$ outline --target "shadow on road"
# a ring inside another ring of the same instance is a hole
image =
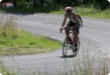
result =
[[[73,58],[77,56],[78,55],[68,55],[64,56],[58,56],[61,58]]]

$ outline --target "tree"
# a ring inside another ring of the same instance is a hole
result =
[[[101,9],[105,9],[109,7],[109,2],[106,0],[98,0],[98,2],[97,2],[99,6]]]
[[[36,7],[36,3],[37,5],[36,1],[37,0],[33,0],[33,7]]]
[[[13,0],[14,7],[18,6],[17,5],[17,1],[15,0]]]
[[[44,6],[45,1],[43,0],[33,0],[33,5],[34,7],[39,6]]]
[[[43,6],[44,4],[44,0],[40,0],[40,5]]]

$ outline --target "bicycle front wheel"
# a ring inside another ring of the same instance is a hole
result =
[[[66,38],[63,43],[62,50],[63,57],[64,56],[68,55],[67,54],[68,49],[69,45],[68,39]]]

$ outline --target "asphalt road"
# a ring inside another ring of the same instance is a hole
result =
[[[71,51],[69,51],[68,56],[69,57],[63,58],[62,55],[61,49],[57,50],[56,51],[42,54],[31,55],[15,56],[0,56],[0,58],[3,62],[6,67],[12,72],[16,72],[20,74],[21,75],[38,75],[39,73],[39,72],[43,75],[47,74],[48,75],[64,75],[64,73],[67,73],[69,75],[73,75],[71,74],[73,71],[75,66],[74,65],[79,58],[81,61],[85,60],[85,55],[87,58],[86,54],[89,54],[90,60],[92,63],[92,58],[90,57],[94,57],[95,58],[94,63],[96,64],[100,63],[98,62],[98,58],[100,55],[101,61],[104,61],[104,59],[107,59],[107,62],[110,58],[110,19],[100,19],[84,17],[83,16],[84,26],[85,27],[81,28],[79,37],[80,37],[81,42],[81,46],[78,55],[75,57],[73,57]],[[61,24],[63,19],[63,15],[59,15],[43,14],[27,14],[23,15],[19,14],[0,14],[2,16],[5,18],[10,17],[8,16],[12,15],[18,19],[14,21],[17,23],[17,27],[21,29],[24,29],[31,32],[36,35],[38,34],[41,35],[50,37],[54,39],[60,40],[62,43],[63,39],[64,41],[65,35],[60,33],[59,30]],[[107,65],[110,65],[110,63],[107,63]],[[97,67],[91,66],[94,68],[96,68]],[[82,65],[82,62],[80,62],[81,63]],[[110,66],[108,66],[109,67],[110,69]]]

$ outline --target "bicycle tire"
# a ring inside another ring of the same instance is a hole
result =
[[[80,48],[80,38],[77,45],[77,50],[76,52],[77,54]],[[72,51],[73,51],[74,54],[74,51],[75,47]]]
[[[68,47],[69,47],[69,43],[67,38],[65,38],[64,43],[63,41],[62,52],[63,56],[66,56],[67,55]]]

